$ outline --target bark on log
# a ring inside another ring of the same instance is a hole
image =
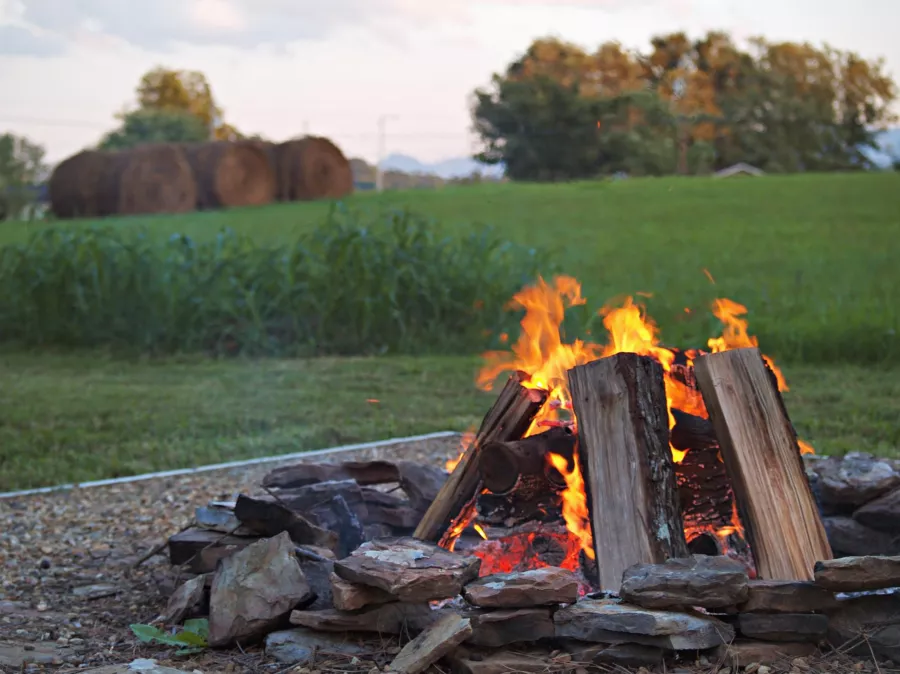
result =
[[[816,561],[833,559],[832,551],[806,476],[795,433],[772,375],[757,348],[743,348],[699,357],[694,363],[696,377],[721,446],[722,456],[733,485],[739,514],[754,557],[759,578],[771,580],[812,580]]]
[[[513,490],[522,475],[539,476],[558,487],[565,487],[565,481],[561,474],[550,464],[547,455],[551,453],[562,455],[568,460],[573,456],[577,439],[569,427],[558,427],[521,440],[505,442],[491,442],[484,445],[480,462],[481,476],[485,487],[495,494],[504,494]]]
[[[618,592],[624,571],[635,563],[664,563],[668,558],[688,556],[676,486],[674,465],[669,445],[668,422],[662,366],[654,359],[632,353],[622,353],[570,369],[568,375],[574,410],[578,425],[579,459],[584,478],[601,590]]]
[[[700,450],[718,448],[718,441],[712,424],[708,419],[677,410],[673,408],[672,412],[675,420],[675,424],[670,433],[670,440],[673,447],[680,450]]]
[[[527,431],[535,416],[546,401],[547,395],[543,390],[524,388],[521,383],[526,375],[517,373],[510,377],[494,404],[483,420],[474,440],[465,450],[461,459],[422,518],[414,532],[414,537],[428,542],[438,542],[444,546],[450,545],[474,512],[476,498],[483,488],[479,466],[479,460],[483,446],[492,441],[519,440]]]

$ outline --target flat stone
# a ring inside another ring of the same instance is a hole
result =
[[[392,595],[377,588],[349,582],[332,573],[330,577],[330,582],[334,608],[344,611],[354,611],[372,605],[381,604],[398,600]]]
[[[822,521],[830,544],[833,550],[849,556],[883,555],[900,554],[900,537],[870,528],[856,519],[854,517],[840,516],[825,517]]]
[[[103,583],[99,584],[94,584],[72,588],[72,593],[74,596],[86,599],[97,599],[112,596],[120,592],[121,588],[114,584]]]
[[[155,659],[138,658],[128,663],[111,665],[87,670],[78,670],[87,674],[135,674],[139,673],[146,674],[188,674],[185,670],[176,669],[159,665]]]
[[[836,592],[848,592],[900,587],[900,556],[862,556],[858,557],[846,557],[816,562],[814,569],[814,578],[817,585]]]
[[[203,605],[205,597],[207,578],[213,574],[203,574],[188,580],[176,589],[169,600],[162,621],[167,625],[181,624],[186,617],[196,614]]]
[[[737,622],[737,627],[740,633],[746,637],[768,641],[783,641],[790,642],[805,641],[818,642],[826,636],[828,625],[828,616],[820,614],[794,614],[782,613],[778,614],[746,613],[738,615]]]
[[[671,559],[661,564],[637,564],[625,570],[620,593],[623,600],[639,606],[659,609],[692,606],[707,608],[720,608],[733,606],[746,600],[747,594],[748,575],[745,566],[739,562],[724,556],[694,555],[688,558]]]
[[[544,674],[574,669],[568,666],[554,667],[554,662],[549,651],[545,650],[530,650],[526,652],[510,652],[506,651],[492,652],[484,652],[459,648],[445,658],[450,665],[454,674]]]
[[[732,627],[714,618],[697,614],[647,609],[604,599],[587,599],[557,611],[554,616],[557,637],[577,639],[581,641],[612,644],[627,643],[638,643],[673,650],[699,650],[714,647],[730,641],[734,638],[734,631]]]
[[[403,634],[408,631],[415,633],[429,626],[441,614],[432,610],[428,603],[410,603],[395,602],[376,606],[353,612],[345,612],[334,609],[313,611],[295,610],[289,615],[291,624],[320,631],[339,632],[355,631],[360,632],[371,632],[389,634]]]
[[[655,667],[663,662],[665,651],[661,648],[639,644],[626,643],[610,645],[595,644],[589,645],[573,643],[566,645],[565,650],[572,655],[572,661],[576,667],[588,664],[601,665],[614,665],[625,668]]]
[[[463,586],[477,578],[481,562],[478,557],[468,557],[410,537],[401,537],[377,540],[365,543],[347,557],[335,563],[335,573],[345,580],[378,588],[406,602],[417,602],[448,598],[459,594]]]
[[[311,591],[315,596],[313,602],[304,608],[312,610],[320,610],[334,608],[331,583],[330,578],[333,574],[333,559],[325,558],[319,560],[297,555],[298,562]]]
[[[720,662],[726,667],[745,667],[754,663],[765,665],[783,664],[787,665],[795,658],[808,657],[816,653],[819,649],[814,644],[807,642],[788,642],[770,643],[762,641],[738,641],[718,647],[710,659]]]
[[[900,530],[900,488],[895,488],[889,492],[867,503],[856,510],[853,517],[862,524],[872,529],[878,530],[894,536],[896,541],[897,535]]]
[[[823,612],[835,607],[837,603],[833,593],[811,582],[795,581],[751,580],[748,584],[748,594],[747,601],[739,607],[742,613],[760,612],[765,613],[792,613]]]
[[[869,454],[854,452],[842,457],[830,457],[813,464],[813,469],[819,477],[818,486],[823,501],[831,504],[860,506],[880,496],[890,490],[900,486],[900,473],[891,461],[874,457]]]
[[[222,560],[213,580],[210,594],[209,643],[212,647],[224,646],[235,642],[245,644],[260,638],[282,624],[293,609],[312,600],[313,595],[294,554],[294,544],[286,531],[273,537],[261,540]]]
[[[833,647],[863,657],[871,657],[870,647],[876,655],[900,663],[900,594],[867,596],[841,601],[837,610],[830,614],[828,633],[828,640]]]
[[[472,634],[472,627],[469,619],[448,613],[442,616],[411,641],[405,645],[388,667],[388,671],[400,674],[420,674],[431,665],[455,649]]]
[[[514,573],[496,574],[483,577],[463,587],[463,596],[470,603],[476,606],[491,608],[524,608],[572,603],[578,599],[578,578],[572,571],[554,567],[546,567]]]
[[[517,643],[529,643],[545,638],[552,638],[557,634],[550,608],[521,608],[517,609],[483,610],[477,609],[465,611],[461,614],[471,620],[473,631],[467,642],[474,645],[495,648]]]
[[[317,651],[325,651],[344,654],[349,657],[362,656],[372,651],[372,643],[366,644],[361,637],[347,634],[322,633],[303,628],[271,632],[265,639],[265,654],[283,664],[290,665],[305,665],[313,660]]]

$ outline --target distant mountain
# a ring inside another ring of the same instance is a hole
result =
[[[876,137],[876,141],[878,145],[878,150],[867,149],[863,150],[864,154],[878,167],[884,169],[891,168],[894,162],[900,160],[900,128],[894,128],[881,132]]]
[[[422,162],[411,156],[400,154],[391,154],[381,162],[381,169],[399,171],[410,174],[428,174],[435,175],[443,179],[460,178],[466,177],[477,171],[488,177],[503,177],[503,167],[485,165],[467,157],[452,158],[430,164]]]

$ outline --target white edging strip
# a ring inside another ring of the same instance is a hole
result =
[[[80,483],[65,484],[55,486],[0,493],[0,500],[16,497],[87,488],[129,483],[164,477],[179,476],[225,469],[277,462],[336,453],[383,447],[412,442],[458,436],[459,432],[443,431],[428,434],[355,444],[323,449],[216,464],[184,469],[180,469]]]

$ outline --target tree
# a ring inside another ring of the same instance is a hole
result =
[[[43,147],[24,138],[8,133],[0,135],[0,221],[20,217],[28,206],[38,201],[39,190],[42,183],[46,180],[48,168],[44,162],[45,151]]]
[[[138,105],[144,109],[187,112],[195,116],[209,129],[219,126],[223,111],[216,105],[208,80],[201,72],[176,70],[158,67],[143,75],[137,90]]]
[[[98,145],[100,150],[123,150],[147,143],[174,142],[198,142],[207,140],[209,136],[208,129],[200,119],[192,114],[177,110],[138,109],[121,115],[122,123],[118,128],[105,135]]]

